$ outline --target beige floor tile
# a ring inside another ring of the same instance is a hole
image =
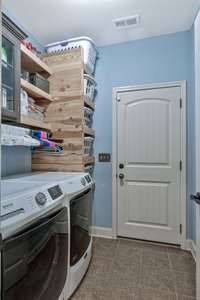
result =
[[[156,253],[160,252],[165,253],[167,253],[167,246],[159,244],[159,243],[144,242],[140,241],[142,242],[137,242],[140,243],[143,248],[143,250],[149,252],[147,251],[152,251]]]
[[[171,293],[175,293],[175,284],[174,280],[173,275],[170,269],[164,268],[160,266],[148,266],[142,265],[142,270],[140,276],[140,283],[143,288],[149,288],[156,289],[160,292]]]
[[[135,296],[134,300],[177,300],[176,294],[174,293],[169,293],[161,292],[155,289],[144,289],[142,288],[141,290],[140,288]]]
[[[91,261],[90,266],[88,270],[88,273],[96,274],[97,275],[101,273],[105,274],[106,273],[112,268],[113,263],[113,259],[108,259],[105,257],[97,256],[93,256]]]
[[[196,297],[191,297],[183,295],[178,295],[178,299],[176,300],[196,300]]]
[[[142,256],[142,264],[145,266],[147,266],[155,268],[155,267],[161,269],[165,268],[169,269],[170,268],[170,264],[168,256],[168,254],[164,252],[147,251],[143,251]]]
[[[194,274],[190,273],[179,272],[175,272],[174,274],[175,278],[176,290],[179,295],[183,295],[193,297],[195,297],[196,293],[196,281],[195,272]]]
[[[95,256],[99,256],[113,259],[115,256],[118,243],[118,241],[117,240],[105,239],[99,239],[94,243],[93,250],[93,255]]]
[[[171,263],[172,268],[176,271],[182,272],[186,272],[195,273],[195,262],[190,252],[174,248],[169,248],[168,250],[169,254],[169,258]]]

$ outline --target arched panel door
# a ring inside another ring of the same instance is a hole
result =
[[[123,92],[119,94],[120,102],[119,100],[117,109],[118,127],[118,165],[123,164],[125,168],[119,169],[118,188],[118,235],[128,237],[171,243],[180,244],[180,167],[181,145],[181,122],[180,103],[181,91],[180,87],[169,87],[163,88]]]

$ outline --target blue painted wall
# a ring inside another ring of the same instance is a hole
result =
[[[112,152],[112,87],[131,85],[171,81],[182,80],[187,80],[187,162],[188,168],[187,179],[188,211],[187,209],[188,229],[188,237],[195,239],[194,221],[194,213],[192,205],[189,200],[189,194],[194,191],[194,114],[193,61],[193,30],[190,31],[167,35],[115,45],[98,48],[100,58],[97,64],[96,73],[96,78],[98,85],[98,91],[94,121],[94,125],[96,132],[95,150],[96,160],[99,152]],[[93,222],[95,226],[112,227],[112,167],[111,163],[100,163],[97,161],[95,171],[96,175],[96,188],[93,212]]]

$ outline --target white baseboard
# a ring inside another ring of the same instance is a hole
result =
[[[112,239],[113,239],[113,233],[112,228],[108,228],[100,227],[92,226],[91,228],[92,236],[105,238]]]
[[[186,242],[186,250],[190,251],[193,256],[193,257],[196,262],[196,245],[193,240],[188,239]]]

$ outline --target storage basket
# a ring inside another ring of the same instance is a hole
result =
[[[91,99],[89,100],[94,101],[95,95],[95,91],[96,83],[93,77],[90,76],[86,74],[84,74],[84,95],[85,97]]]
[[[49,53],[61,51],[74,48],[81,47],[84,49],[84,63],[86,72],[90,74],[93,74],[95,70],[95,65],[98,52],[94,43],[93,40],[87,37],[83,36],[84,37],[73,38],[75,39],[70,39],[50,44],[47,45],[46,48],[47,53]]]
[[[85,137],[84,140],[84,154],[87,155],[92,155],[93,153],[93,148],[94,138],[90,137]]]
[[[86,126],[90,128],[92,127],[93,115],[93,110],[89,108],[85,107],[83,109],[84,117],[84,121]]]

